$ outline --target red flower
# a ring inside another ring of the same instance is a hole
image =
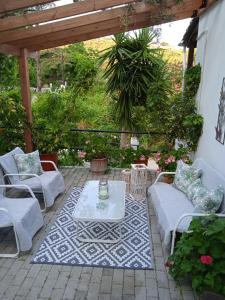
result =
[[[165,266],[170,268],[171,266],[172,268],[173,264],[171,261],[167,260],[165,263]]]
[[[85,158],[86,154],[86,152],[82,151],[78,151],[78,157],[81,158]]]
[[[200,259],[201,263],[205,265],[211,265],[213,262],[213,258],[210,256],[201,256]]]

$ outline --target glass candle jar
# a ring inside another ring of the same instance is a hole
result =
[[[99,199],[104,200],[108,199],[109,198],[108,183],[107,181],[100,180],[99,183]]]

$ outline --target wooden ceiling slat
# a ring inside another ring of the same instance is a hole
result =
[[[134,2],[136,0],[97,0],[99,1],[93,0],[85,0],[87,1],[78,2],[58,7],[47,9],[43,11],[31,13],[26,15],[8,17],[0,20],[0,31],[12,30],[13,29],[30,25],[42,23],[64,18],[99,10],[109,8],[115,6],[126,4]]]
[[[117,8],[110,10],[99,12],[92,14],[80,16],[74,18],[39,26],[26,29],[21,29],[9,31],[2,32],[0,36],[0,43],[5,43],[11,41],[16,41],[21,39],[30,38],[34,38],[43,35],[56,32],[63,30],[77,28],[88,23],[94,23],[98,21],[102,21],[119,17],[123,17],[127,12],[127,8],[123,7],[124,8]],[[135,4],[135,8],[140,12],[144,12],[149,5],[147,5],[143,2],[141,3]]]
[[[139,28],[146,27],[147,22],[145,18],[143,18],[140,22],[140,20],[127,26],[126,28],[123,26],[118,25],[118,22],[116,25],[109,27],[108,24],[104,24],[104,26],[97,26],[96,24],[95,28],[99,27],[98,28],[98,30],[92,31],[90,29],[86,28],[87,29],[81,33],[83,34],[78,34],[74,36],[66,37],[66,38],[55,41],[51,41],[47,43],[47,48],[46,48],[45,44],[35,45],[34,46],[35,50],[36,48],[42,50],[46,49],[55,47],[56,44],[60,46],[78,42],[95,38],[107,36],[121,32],[125,32],[131,30],[137,29]]]
[[[103,28],[107,28],[109,29],[116,26],[119,27],[126,29],[125,28],[124,24],[122,24],[120,18],[115,18],[117,19],[113,19],[105,21],[97,22],[94,24],[90,24],[69,30],[67,30],[42,37],[37,38],[34,40],[24,40],[18,41],[17,46],[21,47],[22,45],[26,45],[26,49],[27,48],[33,47],[33,45],[41,45],[43,46],[43,48],[46,43],[55,43],[55,41],[62,40],[66,40],[70,41],[70,38],[79,35],[85,34],[89,32],[94,32],[99,30]],[[146,21],[146,12],[145,14],[141,14],[137,16],[136,15],[132,18],[134,23],[138,17],[138,20],[144,17]],[[149,18],[148,14],[147,17]]]
[[[0,13],[3,13],[11,11],[20,9],[34,6],[42,4],[46,4],[58,0],[0,0]]]
[[[45,37],[45,35],[64,30],[77,28],[89,24],[93,24],[97,22],[110,20],[118,17],[123,18],[127,15],[129,16],[129,8],[125,7],[117,8],[100,12],[92,13],[94,14],[85,15],[70,19],[56,22],[49,24],[39,26],[26,29],[21,29],[4,32],[1,33],[0,39],[0,43],[4,43],[8,42],[17,41],[24,39],[31,38],[35,39],[36,37],[41,36]],[[191,12],[187,17],[191,16],[193,10],[200,5],[202,0],[187,0],[175,5],[171,5],[175,1],[169,0],[170,8],[163,8],[163,6],[155,5],[146,4],[145,2],[137,3],[132,5],[131,16],[134,12],[139,13],[149,12],[149,14],[157,10],[165,12],[169,15],[176,14],[179,10],[180,14],[181,12],[187,9]]]
[[[59,46],[82,41],[89,39],[103,36],[140,28],[164,23],[170,21],[166,18],[162,21],[161,15],[156,13],[151,15],[151,19],[149,16],[149,13],[142,13],[140,14],[135,14],[129,24],[125,26],[121,22],[119,18],[112,20],[110,20],[80,27],[79,30],[67,31],[57,33],[53,37],[49,35],[44,38],[46,39],[37,39],[32,42],[27,40],[21,41],[21,45],[26,45],[26,47],[32,50],[41,50]],[[181,12],[179,12],[170,18],[171,21],[186,18],[190,15],[190,10],[184,10]],[[101,35],[103,31],[107,34]]]

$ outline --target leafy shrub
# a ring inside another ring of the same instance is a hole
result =
[[[68,149],[73,148],[76,140],[76,135],[71,133],[70,129],[75,127],[76,122],[77,118],[76,107],[76,97],[72,93],[68,92],[55,92],[53,93],[48,93],[38,94],[37,98],[33,104],[33,114],[34,118],[33,131],[34,142],[37,148],[43,152],[49,152],[55,151],[66,148]]]
[[[187,70],[185,74],[186,83],[185,84],[185,90],[183,95],[179,93],[173,97],[173,104],[171,107],[171,119],[169,132],[170,138],[177,138],[186,141],[191,150],[196,150],[198,142],[202,132],[203,121],[203,117],[197,113],[196,101],[195,97],[197,93],[200,82],[201,70],[200,64]]]
[[[9,89],[7,88],[12,88],[19,85],[19,78],[18,61],[15,57],[9,56],[2,54],[0,54],[0,79],[1,77],[0,84],[0,88]]]
[[[93,53],[89,51],[84,48],[83,44],[82,44],[77,45],[75,44],[68,47],[68,54],[69,58],[68,61],[65,66],[65,77],[69,84],[70,85],[77,88],[78,87],[81,89],[88,89],[93,83],[97,73],[97,66],[95,61],[95,57],[91,54]]]
[[[25,116],[24,107],[22,106],[22,102],[19,90],[10,90],[8,91],[0,92],[0,108],[1,106],[0,113],[0,154],[3,154],[7,152],[12,150],[16,146],[24,147],[24,143],[23,130],[25,123]]]
[[[59,159],[59,164],[64,166],[68,166],[81,165],[81,167],[84,163],[84,161],[79,157],[78,152],[77,150],[73,149],[65,149],[58,152]]]
[[[183,233],[180,240],[177,243],[174,254],[169,257],[169,263],[166,264],[169,266],[169,272],[175,280],[182,280],[191,275],[192,285],[193,289],[202,294],[205,291],[212,291],[220,294],[225,295],[225,250],[225,218],[219,218],[215,216],[211,216],[207,218],[197,218],[193,219],[189,229],[191,233]]]
[[[201,79],[201,68],[200,64],[198,64],[186,70],[184,78],[185,80],[185,85],[184,96],[190,98],[192,98],[196,96],[199,86]]]
[[[42,53],[41,59],[42,81],[46,84],[52,83],[57,86],[58,86],[66,80],[69,86],[80,90],[81,91],[90,88],[93,83],[97,73],[97,68],[96,61],[95,57],[91,51],[86,50],[82,43],[78,43],[64,48],[58,48],[46,51]]]

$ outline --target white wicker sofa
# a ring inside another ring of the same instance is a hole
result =
[[[171,185],[161,182],[160,181],[161,176],[168,173],[175,174],[175,172],[161,172],[153,185],[148,188],[148,193],[151,198],[152,203],[156,214],[158,224],[158,228],[162,238],[165,246],[169,247],[172,236],[171,253],[173,252],[176,232],[181,232],[187,231],[192,218],[192,216],[206,216],[206,214],[199,214],[193,213],[194,207],[191,202],[184,193],[177,189],[173,184]],[[215,169],[202,159],[196,159],[193,165],[203,171],[201,176],[202,182],[208,189],[215,189],[218,185],[222,185],[225,191],[225,177],[223,176]],[[224,198],[217,215],[221,217],[225,217],[225,201]]]

